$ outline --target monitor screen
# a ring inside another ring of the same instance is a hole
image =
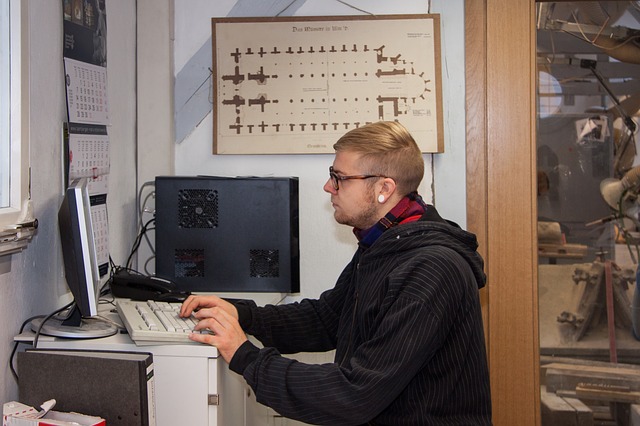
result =
[[[74,297],[78,310],[83,317],[97,316],[97,291],[99,291],[100,279],[91,218],[90,203],[86,179],[78,179],[71,182],[66,191],[65,197],[59,211],[58,220],[63,256],[65,276],[69,288]]]
[[[66,190],[64,198],[58,214],[58,221],[64,265],[65,279],[74,299],[73,305],[66,318],[52,318],[44,323],[36,322],[32,324],[32,328],[41,326],[40,333],[63,337],[87,338],[102,337],[106,335],[114,334],[117,330],[111,325],[102,321],[88,321],[87,319],[98,315],[98,302],[101,280],[94,238],[87,178],[80,178],[72,181]]]
[[[205,176],[160,176],[155,178],[155,234],[156,274],[160,277],[174,281],[183,291],[208,293],[231,292],[258,292],[297,293],[300,287],[299,244],[298,179],[294,177],[227,177]]]

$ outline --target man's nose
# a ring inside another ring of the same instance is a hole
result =
[[[330,177],[326,182],[323,187],[323,190],[328,193],[334,194],[338,192],[337,191],[333,186],[332,182]]]

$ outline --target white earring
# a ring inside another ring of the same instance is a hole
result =
[[[379,203],[383,203],[385,200],[385,199],[384,195],[380,194],[378,197],[378,201]]]

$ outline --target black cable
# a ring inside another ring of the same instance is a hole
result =
[[[155,224],[155,218],[153,218],[146,222],[146,223],[141,231],[140,236],[140,237],[137,242],[137,244],[135,250],[137,251],[142,241],[142,237],[146,237],[148,232],[154,230],[155,230],[155,226],[149,226],[152,224],[156,225]]]
[[[110,274],[110,276],[113,276],[114,271],[116,268],[117,267],[110,254],[109,256]]]
[[[154,255],[153,255],[146,260],[143,266],[143,270],[146,275],[152,275],[148,270],[148,266],[150,262],[155,261],[156,256]]]
[[[148,199],[155,196],[155,192],[150,192],[152,193],[147,194],[142,204],[139,214],[139,219],[140,225],[142,225],[142,218],[145,211],[145,207]],[[153,254],[155,254],[155,249],[154,245],[149,238],[149,237],[146,232],[145,232],[144,236],[148,246]],[[155,218],[155,212],[154,214],[153,212],[154,216]]]
[[[149,226],[153,223],[155,223],[155,218],[152,218],[143,225],[135,240],[133,245],[129,256],[126,263],[125,262],[125,267],[129,268],[131,266],[131,262],[134,255],[137,251],[140,245],[142,238],[147,231],[155,229],[155,227],[150,228]]]
[[[76,301],[73,301],[46,316],[41,322],[36,331],[36,334],[33,343],[33,347],[37,349],[37,345],[41,331],[45,323],[54,316],[59,313],[71,307],[72,307],[75,302]]]
[[[14,367],[13,362],[14,357],[17,351],[19,344],[25,342],[15,341],[13,349],[10,355],[9,365],[12,374],[17,384],[19,380],[17,372]],[[35,319],[44,317],[44,315],[36,315],[38,316],[33,316],[24,321],[20,328],[19,335],[23,332],[25,327]]]

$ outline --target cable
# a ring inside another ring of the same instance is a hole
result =
[[[584,32],[580,23],[574,11],[572,11],[572,16],[577,26],[579,31],[585,40],[594,45],[595,45],[595,40],[599,37],[606,27],[606,26],[610,19],[610,17],[608,17],[600,27],[599,31],[598,32],[594,38],[594,40],[589,40],[589,39]]]
[[[37,348],[39,338],[42,329],[45,323],[57,314],[71,308],[75,302],[74,300],[61,308],[56,310],[48,315],[39,315],[33,316],[24,321],[20,327],[19,334],[23,332],[25,327],[34,320],[42,317],[43,319],[35,332],[35,336],[32,344],[33,348]],[[19,344],[25,342],[15,341],[10,356],[9,365],[12,374],[17,384],[19,381],[19,377],[14,365],[14,358]],[[109,279],[101,288],[99,293],[100,295],[99,303],[109,303],[113,304],[113,301],[105,300],[104,297],[108,292],[106,289],[109,282]],[[121,325],[107,318],[101,316],[97,316],[96,319],[115,325],[120,329],[122,329]],[[112,265],[112,269],[111,276],[113,276],[113,262],[110,256],[109,260]]]
[[[154,186],[156,182],[152,181],[147,181],[141,186],[139,191],[138,194],[138,199],[141,200],[142,198],[142,193],[145,187],[150,186]],[[146,202],[146,198],[144,202],[140,202],[139,207],[139,223],[138,221],[139,226],[142,226],[143,221],[142,220],[142,216],[144,212],[144,206]],[[153,194],[152,192],[150,195]]]
[[[148,270],[148,266],[150,262],[155,260],[155,255],[150,257],[144,262],[143,269],[146,275],[152,275]]]
[[[19,382],[19,378],[17,372],[14,367],[13,362],[14,357],[17,351],[19,344],[24,342],[15,341],[13,349],[10,355],[9,365],[11,372],[17,384]],[[44,315],[36,315],[38,316],[33,316],[29,318],[23,322],[20,328],[19,334],[21,334],[26,326],[28,324],[35,319],[40,318],[44,318]]]
[[[95,317],[92,317],[96,319],[109,324],[112,325],[118,329],[118,331],[125,330],[126,328],[121,324],[116,321],[110,319],[99,315]]]
[[[134,241],[130,254],[125,265],[127,269],[131,268],[131,263],[134,255],[137,251],[140,245],[142,237],[149,229],[156,229],[154,228],[148,228],[151,224],[155,222],[155,219],[150,219],[141,229]]]
[[[145,198],[143,203],[141,207],[140,216],[140,224],[142,224],[142,216],[145,210],[145,206],[147,202],[150,197],[155,195],[155,192],[153,192],[148,194]],[[155,248],[154,246],[149,239],[147,234],[145,232],[144,236],[147,243],[152,253],[155,255]]]
[[[155,223],[155,218],[152,218],[143,225],[135,240],[133,245],[129,256],[125,265],[126,268],[130,268],[133,256],[137,251],[140,245],[143,236],[147,231],[156,229],[153,227],[148,227],[153,223]]]
[[[36,331],[35,337],[33,343],[33,347],[36,348],[38,343],[39,337],[41,333],[41,331],[45,323],[54,316],[59,313],[71,307],[72,307],[75,302],[74,300],[66,305],[59,309],[51,313],[45,317],[44,318],[41,322]]]
[[[625,39],[619,43],[610,47],[604,46],[597,43],[589,39],[580,28],[579,24],[577,24],[580,31],[581,35],[578,35],[572,32],[562,28],[562,32],[564,33],[585,41],[592,45],[601,49],[605,51],[610,50],[614,50],[619,48],[635,40],[640,38],[640,35],[636,35],[630,36]],[[599,35],[598,35],[593,39],[596,40]]]
[[[155,249],[154,245],[149,238],[147,232],[153,229],[144,224],[144,213],[151,213],[155,218],[155,211],[147,211],[146,206],[149,199],[155,196],[155,191],[151,191],[143,198],[143,193],[145,188],[151,186],[155,187],[155,181],[146,181],[140,188],[138,192],[138,201],[139,205],[138,210],[138,226],[140,227],[140,231],[134,242],[134,246],[125,266],[130,268],[133,256],[140,246],[140,238],[143,236],[151,252],[155,257]],[[148,262],[148,259],[145,263],[145,266]]]

